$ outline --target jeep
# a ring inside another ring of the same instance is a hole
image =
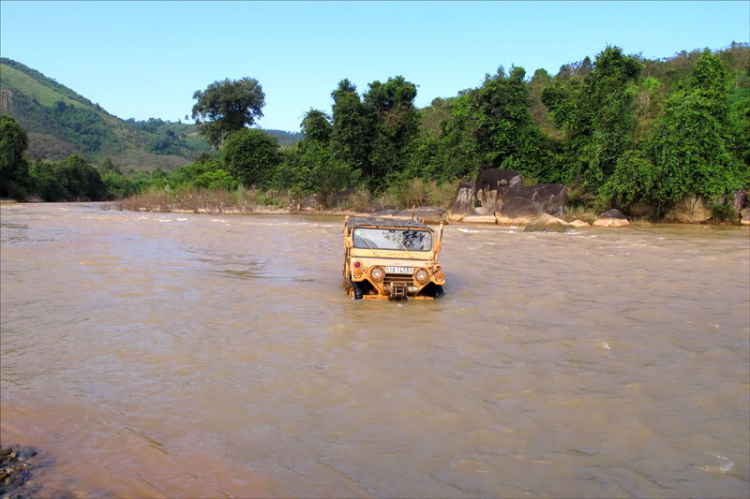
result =
[[[439,260],[443,228],[441,223],[437,236],[433,229],[419,221],[366,217],[347,217],[344,229],[344,285],[350,297],[356,299],[432,299],[442,296],[445,279]]]

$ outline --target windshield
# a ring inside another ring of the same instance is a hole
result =
[[[383,229],[369,229],[359,228],[354,230],[353,239],[355,248],[368,249],[422,251],[430,251],[432,248],[432,241],[431,232],[423,230]]]

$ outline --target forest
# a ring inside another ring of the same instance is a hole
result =
[[[144,192],[173,192],[181,189],[234,190],[252,188],[262,192],[285,193],[286,199],[300,199],[314,195],[322,205],[329,205],[342,190],[355,190],[366,199],[382,197],[402,205],[446,202],[459,180],[472,181],[483,168],[517,169],[528,183],[561,183],[569,187],[568,204],[602,211],[616,206],[627,213],[634,204],[647,207],[650,218],[658,219],[686,194],[703,196],[721,211],[728,192],[750,189],[750,45],[734,43],[725,49],[684,52],[654,61],[626,53],[619,47],[609,45],[593,58],[562,66],[554,76],[541,68],[530,75],[521,67],[500,68],[486,76],[480,86],[459,91],[455,97],[437,98],[427,108],[416,108],[417,84],[398,76],[370,83],[363,92],[345,78],[331,91],[332,110],[309,109],[299,126],[304,138],[282,148],[277,138],[252,127],[261,114],[266,99],[258,80],[219,81],[194,94],[193,116],[200,132],[213,147],[205,149],[194,162],[173,172],[121,172],[107,157],[94,166],[78,155],[59,162],[31,160],[24,155],[24,131],[10,116],[3,116],[1,195],[21,198],[33,192],[46,200],[113,199]],[[155,153],[180,153],[186,139],[158,123],[138,122],[130,125],[146,128],[155,125],[151,147]],[[79,140],[107,141],[106,135],[91,134]],[[240,114],[226,111],[241,108]]]

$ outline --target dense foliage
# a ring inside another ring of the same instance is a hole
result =
[[[361,202],[379,197],[398,204],[436,202],[458,180],[472,180],[482,168],[506,168],[520,171],[531,182],[561,182],[571,188],[569,202],[601,210],[615,206],[627,212],[632,204],[650,207],[652,216],[660,216],[686,195],[703,195],[709,204],[725,206],[728,193],[750,188],[750,45],[734,44],[724,50],[685,52],[665,60],[648,60],[636,55],[627,55],[618,47],[606,47],[594,58],[563,65],[555,76],[540,68],[529,78],[522,67],[500,68],[477,88],[462,90],[454,97],[434,100],[428,108],[416,109],[417,85],[400,76],[370,83],[362,94],[350,80],[344,79],[331,91],[331,111],[311,109],[303,116],[298,137],[275,133],[286,140],[283,144],[263,130],[247,128],[261,115],[265,99],[259,82],[249,79],[213,83],[205,92],[195,92],[194,116],[204,120],[201,130],[219,150],[210,154],[206,141],[200,150],[189,142],[196,132],[186,133],[188,125],[159,121],[129,122],[129,126],[149,134],[153,154],[202,153],[190,164],[170,173],[158,170],[150,174],[121,171],[105,157],[98,166],[109,197],[121,197],[150,188],[228,190],[254,187],[263,191],[286,192],[296,200],[314,193],[322,203],[332,202],[336,194],[347,189]],[[3,194],[10,195],[11,171],[25,171],[15,149],[4,144],[4,154],[17,159],[7,171],[3,166]],[[95,118],[88,128],[89,147],[105,147],[111,139],[106,134],[97,136]],[[61,103],[49,111],[85,118],[73,105]],[[71,195],[89,198],[98,191],[77,190],[73,182],[60,182]],[[41,162],[31,168],[31,178],[42,179],[51,170]],[[72,177],[69,159],[55,171]],[[45,189],[44,198],[66,197]],[[25,185],[14,176],[13,185]]]
[[[250,126],[259,118],[263,116],[262,109],[265,104],[265,95],[259,82],[253,78],[246,77],[235,81],[227,79],[210,84],[205,91],[196,91],[193,96],[197,101],[192,110],[192,118],[195,119],[201,132],[212,146],[218,147],[224,140],[229,133],[240,130],[246,126]]]

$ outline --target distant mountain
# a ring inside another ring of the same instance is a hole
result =
[[[188,163],[199,154],[210,150],[206,141],[198,132],[195,125],[152,119],[141,121],[120,119],[76,92],[37,71],[11,59],[0,58],[0,114],[11,114],[28,131],[30,142],[28,153],[30,157],[57,160],[63,159],[75,151],[95,162],[109,156],[114,164],[125,170],[151,171],[157,168],[172,170]],[[302,138],[302,134],[275,130],[265,130],[276,137],[282,147],[290,146]]]
[[[292,146],[304,138],[304,134],[300,132],[290,132],[281,130],[273,129],[261,129],[270,135],[275,137],[278,141],[279,145],[283,148]]]

